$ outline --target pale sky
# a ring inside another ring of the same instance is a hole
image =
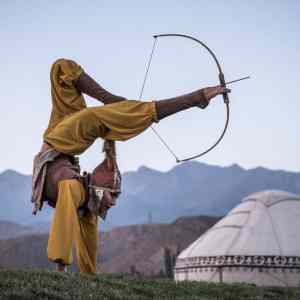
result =
[[[216,54],[220,61],[227,80],[249,75],[251,79],[231,86],[231,118],[228,132],[218,148],[199,160],[211,164],[225,166],[236,163],[246,168],[252,168],[257,166],[294,171],[300,171],[300,144],[298,136],[300,127],[299,75],[300,71],[300,5],[298,1],[140,1],[22,1],[2,0],[0,4],[0,29],[1,53],[0,57],[1,107],[0,129],[2,141],[0,151],[0,170],[13,169],[29,175],[32,170],[32,158],[40,148],[42,134],[47,125],[51,109],[49,74],[51,65],[57,58],[66,57],[76,61],[105,88],[113,93],[132,99],[137,99],[141,87],[146,65],[153,41],[152,34],[169,33],[189,34],[205,42]],[[215,65],[207,52],[191,41],[184,39],[167,38],[160,39],[153,60],[143,99],[147,101],[175,96],[218,83],[218,75]],[[225,122],[225,106],[219,96],[206,110],[193,109],[165,120],[155,126],[181,158],[204,150],[216,140]],[[121,171],[134,170],[143,165],[160,170],[167,170],[175,166],[174,160],[150,129],[135,139],[117,144]],[[102,158],[100,140],[80,157],[84,169],[91,170]],[[99,101],[86,97],[89,105],[99,105]]]

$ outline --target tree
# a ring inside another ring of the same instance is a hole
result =
[[[181,245],[177,244],[176,249],[176,251],[172,251],[172,249],[168,247],[164,247],[164,261],[166,276],[169,278],[173,278],[174,276],[174,269],[178,255],[180,254],[180,246]]]

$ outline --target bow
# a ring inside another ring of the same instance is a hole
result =
[[[219,62],[214,53],[206,44],[199,40],[193,37],[188,35],[178,34],[160,34],[158,35],[154,35],[154,42],[153,46],[147,67],[143,83],[141,90],[139,99],[141,99],[143,94],[144,89],[149,71],[155,48],[158,38],[163,37],[180,37],[190,39],[196,42],[206,49],[209,52],[216,64],[219,72],[219,79],[221,87],[226,87],[226,84],[223,71],[222,70]],[[199,154],[185,158],[179,159],[175,153],[164,140],[155,129],[151,125],[151,128],[153,131],[165,146],[168,150],[174,157],[177,163],[184,162],[194,159],[198,158],[206,154],[215,148],[220,142],[223,138],[227,130],[229,121],[229,98],[227,93],[223,93],[223,99],[226,106],[226,118],[225,125],[219,137],[215,143],[204,151]],[[242,78],[245,79],[247,78]]]

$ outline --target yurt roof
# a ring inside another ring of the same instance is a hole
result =
[[[300,256],[300,196],[288,192],[272,190],[255,193],[246,197],[233,209],[223,218],[181,253],[178,258],[181,259],[189,257],[232,255],[271,255]]]
[[[298,201],[300,200],[300,196],[295,194],[290,193],[285,191],[277,190],[266,190],[268,191],[263,191],[252,194],[246,197],[242,200],[242,202],[251,201],[259,201],[263,203],[264,205],[269,206],[276,204],[280,201],[290,201],[288,200],[294,201]]]

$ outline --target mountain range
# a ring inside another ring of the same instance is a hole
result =
[[[123,173],[122,193],[116,206],[110,210],[106,222],[101,222],[102,230],[124,225],[150,223],[169,223],[182,216],[204,215],[217,216],[223,216],[244,197],[255,192],[268,189],[278,189],[300,194],[300,172],[292,172],[277,170],[272,170],[260,167],[247,170],[236,164],[226,167],[215,166],[195,161],[181,164],[166,172],[159,171],[143,166],[136,171],[127,172]],[[37,231],[48,230],[53,210],[45,204],[43,210],[36,216],[31,215],[32,207],[30,200],[31,190],[31,176],[21,174],[12,170],[7,170],[0,174],[0,199],[1,203],[0,220],[13,222],[27,226],[34,227]]]

